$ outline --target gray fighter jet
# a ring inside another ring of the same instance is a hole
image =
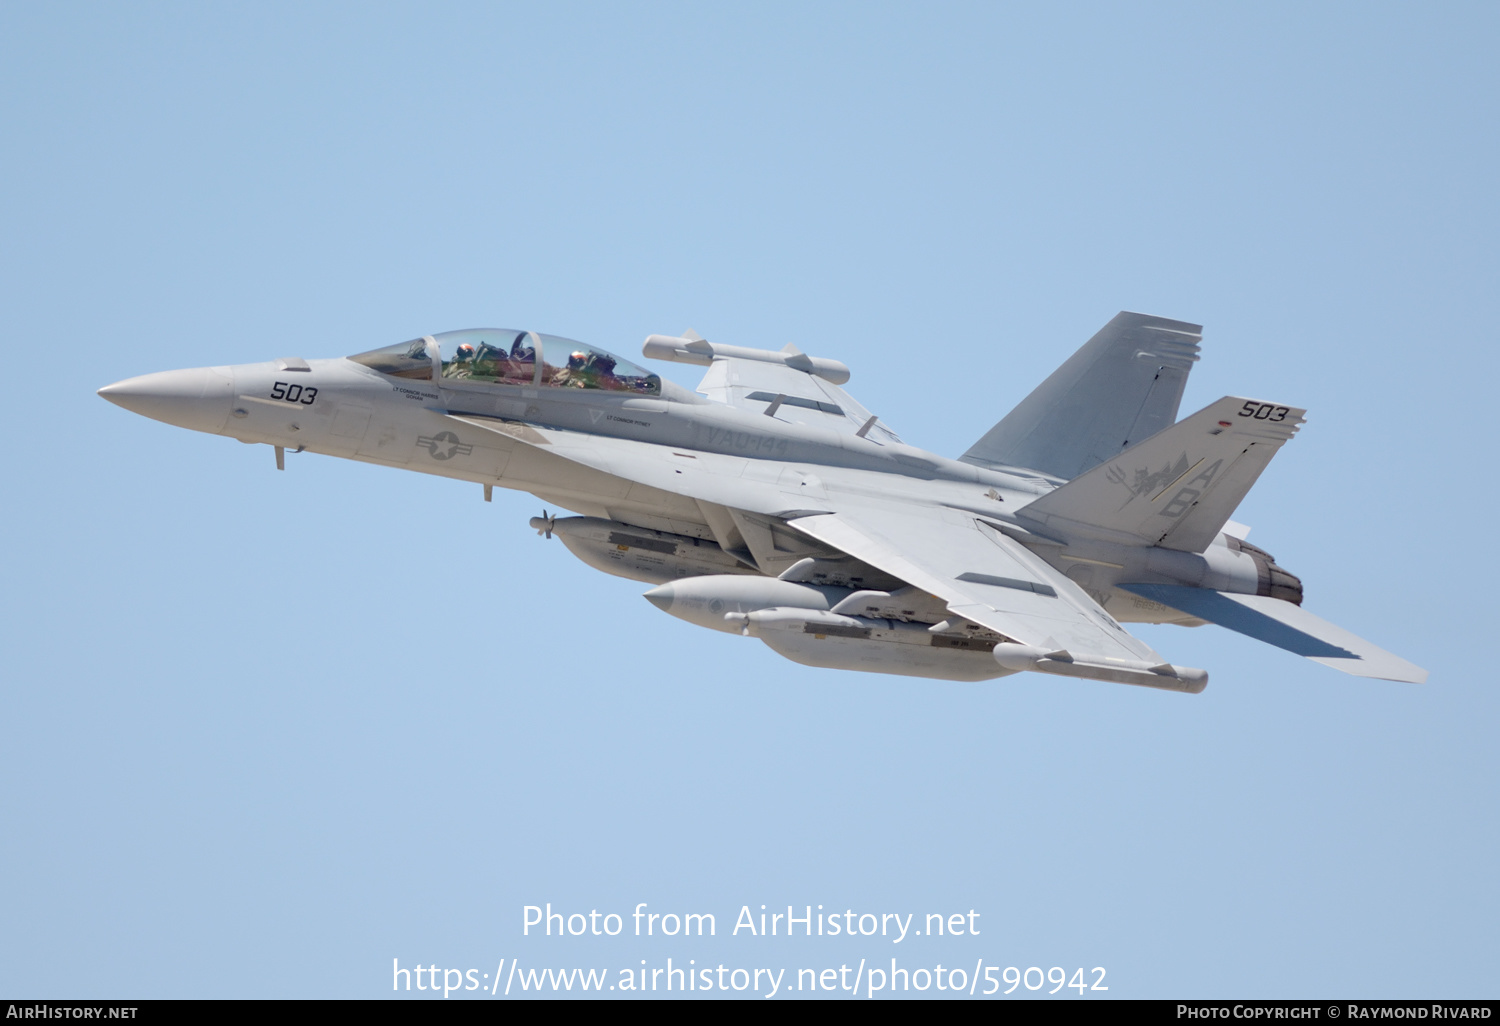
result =
[[[1305,411],[1288,404],[1227,396],[1178,422],[1178,405],[1202,335],[1198,325],[1122,311],[957,461],[914,448],[842,390],[847,366],[787,347],[774,351],[712,343],[692,333],[646,338],[645,357],[708,367],[696,395],[600,348],[520,329],[474,329],[433,335],[345,358],[277,361],[149,374],[108,385],[99,394],[124,408],[171,424],[274,447],[279,469],[289,448],[477,482],[527,491],[578,516],[532,518],[531,525],[601,571],[657,585],[645,597],[666,612],[705,627],[759,639],[779,654],[806,665],[971,681],[1031,671],[1197,693],[1207,684],[1206,671],[1172,664],[1120,626],[1129,622],[1221,625],[1350,674],[1421,683],[1427,672],[1302,609],[1302,585],[1229,518],[1273,456],[1297,432]]]

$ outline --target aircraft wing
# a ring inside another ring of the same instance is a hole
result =
[[[784,365],[737,358],[716,357],[696,389],[711,400],[764,415],[781,398],[772,416],[794,423],[828,428],[853,436],[870,420],[871,414],[840,387],[818,376]],[[893,431],[877,420],[863,436],[875,441],[902,442]]]
[[[916,507],[862,500],[857,510],[835,511],[822,499],[802,494],[795,467],[704,452],[686,453],[655,444],[513,423],[490,418],[450,415],[454,420],[502,434],[616,477],[738,510],[770,515],[818,542],[863,561],[943,600],[950,612],[1009,638],[994,649],[1001,666],[1197,693],[1207,681],[1202,671],[1170,666],[1152,648],[1130,634],[1071,580],[974,515],[943,507]]]
[[[796,424],[827,429],[880,443],[902,443],[900,438],[839,387],[849,379],[849,368],[839,361],[809,356],[790,343],[777,352],[710,342],[688,329],[682,336],[650,335],[645,341],[642,352],[645,357],[708,366],[697,391],[715,402]]]
[[[1162,656],[1130,634],[1073,582],[1020,545],[972,515],[945,508],[872,507],[852,511],[799,517],[790,521],[796,529],[944,600],[951,612],[994,630],[1022,645],[1053,651],[1065,650],[1080,661],[1120,660],[1135,664],[1163,664]]]

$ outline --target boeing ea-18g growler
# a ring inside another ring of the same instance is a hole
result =
[[[563,338],[516,329],[474,329],[432,335],[348,357],[166,371],[108,385],[99,394],[126,409],[172,424],[275,447],[278,468],[290,448],[449,477],[527,491],[578,516],[532,518],[531,525],[600,571],[655,584],[645,597],[666,612],[707,628],[756,638],[787,659],[814,666],[971,681],[1030,671],[1197,693],[1207,684],[1206,671],[1172,664],[1125,630],[1121,623],[1217,624],[1354,675],[1422,683],[1427,672],[1302,609],[1303,585],[1229,518],[1271,459],[1302,425],[1304,410],[1278,402],[1226,396],[1178,422],[1178,406],[1202,333],[1196,324],[1121,312],[956,461],[914,448],[842,390],[847,366],[788,347],[773,351],[713,343],[693,334],[647,337],[644,357],[708,367],[696,394],[606,351]]]

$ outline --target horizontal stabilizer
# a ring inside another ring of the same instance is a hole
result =
[[[1227,396],[1021,508],[1020,515],[1045,525],[1049,533],[1069,537],[1079,536],[1200,553],[1212,543],[1272,457],[1297,430],[1306,411],[1291,406]]]
[[[1413,683],[1425,683],[1428,672],[1289,602],[1271,597],[1228,593],[1192,587],[1150,584],[1121,584],[1119,588],[1353,675]]]

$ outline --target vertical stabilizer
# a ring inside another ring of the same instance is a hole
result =
[[[961,457],[961,461],[982,466],[1007,466],[1033,469],[1068,480],[1075,477],[1174,423],[1189,371],[1198,357],[1201,325],[1122,311]]]
[[[1042,523],[1053,536],[1101,538],[1129,545],[1157,546],[1187,552],[1202,552],[1212,543],[1268,463],[1303,422],[1304,409],[1240,397],[1225,397],[1019,509],[1018,516]]]

